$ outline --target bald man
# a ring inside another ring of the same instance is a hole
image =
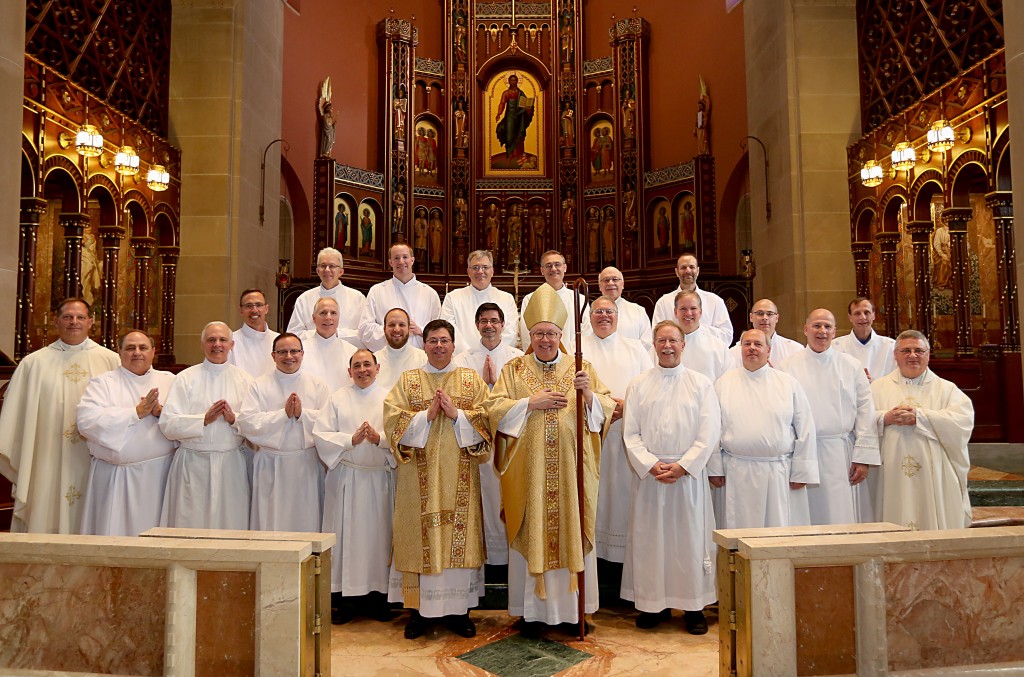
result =
[[[607,267],[599,273],[598,282],[602,295],[614,301],[617,311],[618,322],[616,332],[619,336],[639,340],[649,351],[652,347],[652,326],[651,321],[643,307],[622,297],[625,281],[622,272],[614,267]]]
[[[764,298],[757,301],[752,308],[749,317],[752,328],[760,330],[768,340],[771,351],[769,366],[776,367],[788,358],[802,350],[803,346],[797,342],[779,335],[776,329],[780,316],[777,306],[771,299]],[[730,350],[732,368],[740,367],[743,362],[740,345],[738,341]]]

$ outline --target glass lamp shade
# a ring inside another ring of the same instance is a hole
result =
[[[927,145],[930,150],[934,152],[943,152],[952,148],[955,140],[955,133],[948,121],[941,119],[934,122],[927,133]]]
[[[162,165],[154,165],[149,171],[147,175],[147,184],[149,188],[155,191],[163,191],[168,189],[169,185],[169,174]]]
[[[134,176],[139,172],[140,164],[140,158],[131,146],[122,146],[119,150],[115,157],[114,162],[115,170],[119,173],[126,176]]]
[[[76,151],[81,155],[85,157],[97,157],[102,153],[103,145],[103,136],[95,126],[90,124],[84,124],[78,131],[76,135],[75,142]]]
[[[861,178],[862,184],[866,187],[874,187],[880,185],[883,180],[883,170],[881,165],[875,160],[868,160],[863,166],[861,172]]]
[[[916,153],[913,147],[906,141],[897,143],[891,154],[891,159],[893,168],[898,171],[908,171],[914,167],[916,163]]]

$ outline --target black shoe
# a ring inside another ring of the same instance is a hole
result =
[[[376,592],[370,592],[366,598],[366,616],[373,620],[381,622],[389,622],[393,620],[394,615],[384,593]]]
[[[460,615],[447,616],[445,620],[447,627],[454,633],[465,638],[470,638],[476,636],[476,627],[468,614]]]
[[[347,623],[353,620],[353,615],[351,609],[343,606],[331,610],[331,620],[332,624],[338,624],[338,625]]]
[[[693,635],[702,635],[708,633],[708,625],[705,617],[703,611],[684,611],[684,622],[687,632]]]
[[[545,624],[538,622],[532,622],[521,620],[519,626],[519,632],[522,637],[528,639],[538,639],[545,627]]]
[[[642,629],[652,629],[656,627],[661,623],[671,618],[671,613],[670,609],[664,609],[659,612],[640,612],[635,621],[636,627]]]
[[[404,635],[406,639],[417,639],[425,634],[427,627],[427,623],[417,610],[412,610],[410,619],[405,626]]]
[[[570,636],[577,637],[579,636],[579,623],[562,623],[558,625],[559,630]],[[588,635],[594,631],[594,625],[588,621],[584,621],[584,636]]]

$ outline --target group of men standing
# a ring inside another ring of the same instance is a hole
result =
[[[58,341],[27,357],[15,372],[0,419],[0,470],[15,483],[14,531],[135,535],[154,525],[338,533],[331,585],[336,623],[359,613],[390,620],[389,601],[412,609],[405,636],[421,637],[430,618],[444,618],[450,630],[467,637],[476,633],[468,614],[483,594],[484,564],[508,564],[509,612],[523,618],[521,632],[535,636],[546,626],[578,623],[579,576],[585,580],[585,613],[598,609],[597,558],[622,566],[621,596],[639,609],[638,628],[653,628],[678,608],[690,633],[708,631],[702,609],[716,598],[711,532],[716,529],[888,520],[918,528],[956,528],[970,523],[966,478],[973,409],[965,394],[929,370],[927,337],[909,330],[892,341],[873,332],[874,307],[866,298],[850,302],[851,335],[835,339],[835,317],[825,308],[807,314],[804,347],[777,334],[778,308],[767,298],[753,304],[750,328],[731,349],[732,325],[723,299],[697,286],[699,262],[687,254],[676,262],[680,286],[656,302],[653,326],[642,307],[623,299],[624,276],[612,266],[598,274],[601,296],[585,307],[580,336],[570,319],[577,293],[564,284],[565,257],[553,250],[540,257],[545,282],[517,307],[511,295],[492,286],[493,256],[485,250],[468,255],[469,286],[440,297],[413,275],[414,251],[400,243],[388,253],[394,277],[373,287],[366,296],[342,284],[342,255],[329,247],[317,255],[319,286],[300,295],[285,334],[269,330],[265,294],[253,288],[240,294],[241,329],[211,321],[201,333],[204,361],[175,375],[153,369],[153,339],[139,330],[124,334],[116,354],[87,339],[92,320],[87,302],[70,298],[58,308]],[[583,505],[576,493],[576,414],[583,420]],[[578,341],[586,359],[578,371],[570,354]]]

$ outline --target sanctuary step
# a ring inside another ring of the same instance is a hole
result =
[[[972,467],[968,476],[968,489],[972,506],[977,507],[993,507],[1024,506],[1024,444],[1006,444],[980,443],[970,445],[969,450]]]

